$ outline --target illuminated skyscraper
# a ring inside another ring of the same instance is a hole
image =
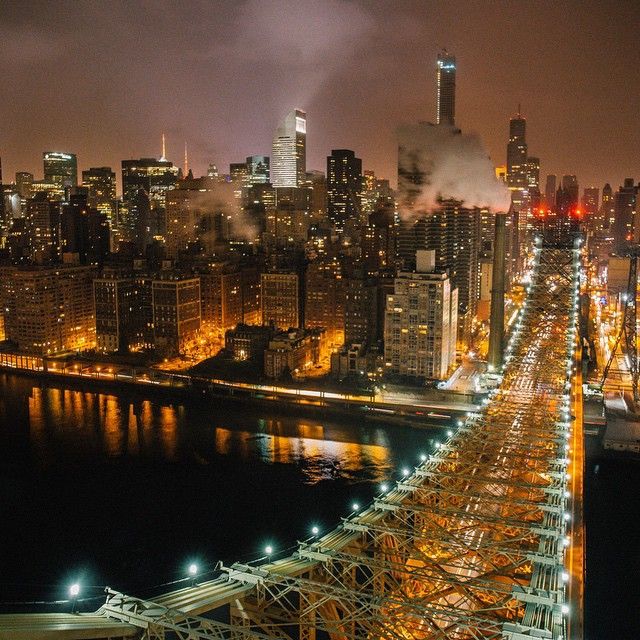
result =
[[[455,126],[455,92],[456,70],[456,61],[455,56],[448,54],[445,49],[438,54],[437,65],[437,124],[444,124]]]
[[[305,181],[306,165],[306,112],[297,109],[291,111],[279,125],[274,135],[272,146],[271,169],[271,179],[273,186],[277,188],[302,186]]]
[[[44,174],[44,182],[65,187],[77,185],[77,158],[75,154],[51,151],[47,151],[43,153]]]
[[[353,151],[344,149],[332,150],[331,155],[327,157],[327,192],[328,204],[327,211],[329,219],[339,231],[343,230],[346,222],[351,219],[358,219],[360,214],[362,185],[362,160],[356,157]]]
[[[249,186],[266,183],[270,182],[270,158],[267,156],[254,155],[246,158],[247,174],[247,180]]]
[[[88,189],[88,203],[89,207],[94,208],[106,215],[110,222],[113,220],[116,195],[116,176],[110,167],[94,167],[82,172],[82,185]]]

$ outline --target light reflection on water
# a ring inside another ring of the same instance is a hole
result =
[[[291,417],[267,418],[260,415],[254,407],[233,408],[213,402],[195,409],[191,406],[83,391],[33,387],[28,399],[31,446],[37,462],[42,465],[54,464],[71,452],[78,456],[105,459],[142,456],[172,461],[186,460],[200,464],[210,464],[219,456],[235,457],[245,461],[258,460],[264,463],[294,465],[301,471],[305,485],[338,478],[355,482],[364,475],[372,482],[388,477],[394,463],[387,430],[382,426],[331,422],[321,423],[308,418]]]
[[[281,425],[279,421],[260,421],[266,424],[266,431],[262,433],[216,428],[215,432],[216,452],[225,455],[230,455],[240,450],[245,457],[257,455],[263,462],[299,465],[304,475],[305,483],[311,484],[323,480],[330,480],[340,476],[349,479],[355,479],[356,473],[364,469],[370,469],[373,480],[379,480],[387,475],[391,466],[388,449],[381,445],[346,442],[325,438],[324,428],[320,425],[297,424],[298,434],[281,436],[278,432]]]
[[[21,576],[12,587],[0,583],[0,601],[65,598],[67,593],[56,590],[67,580],[60,571],[88,570],[95,585],[111,584],[132,592],[182,576],[182,562],[193,554],[212,562],[222,558],[226,563],[261,555],[265,539],[284,549],[308,535],[310,522],[327,528],[336,526],[355,500],[364,505],[377,493],[380,481],[397,478],[400,467],[414,463],[438,432],[367,422],[356,416],[342,420],[314,414],[286,414],[287,408],[187,398],[172,403],[168,397],[143,398],[130,388],[108,393],[41,387],[35,379],[0,375],[0,506],[12,515],[0,526],[0,565],[7,576]]]

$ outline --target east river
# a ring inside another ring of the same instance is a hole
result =
[[[83,585],[82,609],[97,609],[105,585],[144,597],[172,588],[170,583],[184,578],[187,565],[195,561],[204,573],[213,569],[217,561],[251,560],[263,555],[266,544],[279,554],[309,536],[313,525],[326,532],[350,512],[353,503],[366,504],[384,481],[399,479],[401,467],[416,465],[422,452],[430,453],[445,427],[423,429],[352,419],[294,414],[282,408],[199,399],[166,399],[128,389],[102,391],[42,387],[36,379],[0,374],[0,611],[66,610],[67,604],[50,604],[66,597],[66,587],[75,580]],[[586,638],[633,638],[640,604],[640,463],[601,459],[593,440],[588,443],[585,514],[587,525]]]

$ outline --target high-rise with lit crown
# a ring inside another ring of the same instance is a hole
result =
[[[306,113],[298,108],[288,113],[275,132],[272,145],[271,169],[271,180],[274,187],[298,187],[304,183],[306,170]]]
[[[444,50],[438,54],[437,63],[437,124],[446,124],[451,126],[455,126],[455,95],[456,73],[456,58]]]
[[[47,151],[43,153],[44,177],[44,182],[63,186],[73,186],[77,185],[77,158],[75,154],[51,151]]]

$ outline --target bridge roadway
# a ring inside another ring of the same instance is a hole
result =
[[[273,556],[254,563],[220,567],[217,578],[146,601],[109,590],[105,603],[95,614],[0,615],[1,639],[129,637],[241,639],[382,638],[392,640],[427,638],[453,639],[502,638],[513,640],[581,638],[582,592],[581,535],[573,535],[573,522],[581,523],[582,429],[573,428],[580,399],[573,360],[578,342],[575,329],[579,270],[579,251],[570,247],[539,246],[528,296],[512,333],[502,374],[490,400],[467,420],[435,453],[386,491],[379,494],[368,508],[350,514],[333,532],[299,543],[296,552],[285,557]]]

